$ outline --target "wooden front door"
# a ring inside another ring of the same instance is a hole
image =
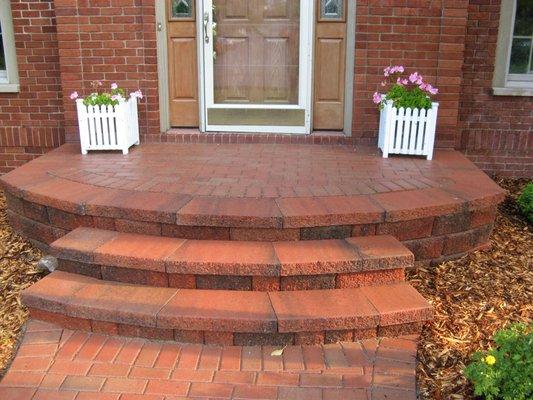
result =
[[[286,133],[310,133],[311,129],[330,130],[342,130],[344,121],[346,36],[346,0],[166,0],[167,14],[170,125],[174,127],[197,127],[203,124],[208,131],[275,132]]]
[[[204,0],[203,30],[205,90],[205,110],[207,130],[224,131],[306,133],[310,131],[310,106],[309,95],[311,88],[310,64],[312,40],[312,14],[309,10],[308,0]]]

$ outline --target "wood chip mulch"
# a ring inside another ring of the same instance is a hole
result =
[[[419,362],[417,372],[421,398],[430,400],[451,399],[474,399],[471,386],[462,374],[463,367],[469,363],[473,352],[492,346],[491,339],[495,331],[515,322],[531,322],[533,317],[533,237],[532,226],[519,214],[515,199],[528,181],[522,180],[498,179],[498,183],[510,193],[500,208],[491,239],[492,248],[487,251],[473,253],[454,261],[446,262],[434,267],[408,272],[408,280],[435,307],[434,321],[424,330],[419,347]]]
[[[0,190],[0,378],[4,373],[11,360],[19,339],[22,327],[28,316],[27,310],[21,305],[20,296],[21,291],[35,282],[43,276],[36,267],[38,260],[42,257],[42,253],[28,242],[13,232],[8,223],[5,208],[5,197]]]
[[[435,267],[408,272],[408,279],[435,307],[435,319],[423,332],[419,350],[418,380],[422,399],[474,399],[470,386],[461,372],[474,351],[488,348],[491,344],[491,337],[495,331],[515,321],[531,321],[533,309],[533,234],[531,227],[518,211],[515,198],[527,181],[521,180],[498,180],[499,184],[511,193],[500,208],[492,238],[492,250],[467,255],[459,260],[447,262]],[[20,292],[43,276],[35,266],[42,254],[27,241],[14,233],[7,223],[4,196],[0,190],[0,377],[11,359],[24,323],[27,318],[27,312],[20,303]]]

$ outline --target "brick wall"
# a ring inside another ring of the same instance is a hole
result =
[[[438,147],[461,148],[486,171],[520,175],[531,175],[531,135],[533,113],[531,98],[493,97],[490,92],[499,13],[499,0],[357,0],[357,26],[353,136],[362,143],[375,145],[378,125],[378,111],[371,101],[371,94],[378,89],[384,66],[398,63],[419,71],[441,90],[437,142]],[[148,96],[139,108],[142,141],[160,141],[154,0],[12,0],[21,86],[20,94],[0,94],[0,174],[60,144],[64,141],[77,141],[77,121],[74,103],[68,97],[73,90],[88,94],[90,80],[102,80],[107,85],[116,80],[129,91],[139,88]]]
[[[417,70],[431,83],[438,87],[441,92],[437,98],[440,104],[436,143],[438,147],[454,147],[458,139],[458,109],[460,93],[461,74],[467,18],[468,0],[404,0],[400,1],[388,0],[357,0],[356,38],[356,53],[353,136],[363,143],[375,145],[379,117],[375,106],[371,101],[372,93],[379,89],[379,84],[383,78],[383,68],[389,65],[402,64],[410,70]]]
[[[6,172],[61,144],[64,136],[62,126],[62,100],[60,94],[60,80],[54,7],[53,0],[11,0],[20,83],[20,93],[0,93],[0,173]]]
[[[503,175],[533,177],[533,97],[505,97],[492,95],[492,84],[499,20],[500,0],[470,0],[463,73],[463,90],[460,111],[462,134],[461,147],[476,164],[487,172]]]
[[[117,82],[129,92],[140,88],[147,96],[139,108],[140,126],[142,135],[159,133],[159,113],[157,83],[157,65],[155,19],[155,6],[153,0],[55,0],[63,97],[65,104],[65,127],[67,141],[78,141],[76,112],[74,103],[68,98],[71,92],[75,90],[84,95],[90,92],[90,81],[101,80],[107,87],[112,82]]]

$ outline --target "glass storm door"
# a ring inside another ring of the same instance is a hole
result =
[[[203,0],[202,26],[204,53],[205,126],[208,131],[296,133],[310,133],[312,52],[314,1],[304,0]]]

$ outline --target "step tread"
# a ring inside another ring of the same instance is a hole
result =
[[[103,281],[60,271],[55,271],[23,292],[23,302],[30,308],[67,315],[73,317],[138,326],[200,331],[274,333],[279,332],[302,332],[376,327],[426,321],[431,318],[432,308],[416,290],[406,283],[351,289],[338,289],[284,292],[265,292],[159,288]]]
[[[279,276],[292,276],[356,272],[411,267],[414,261],[414,255],[392,235],[323,240],[274,242],[190,240],[110,231],[84,227],[76,229],[54,242],[51,247],[53,254],[59,258],[93,264],[180,274],[226,275]]]

